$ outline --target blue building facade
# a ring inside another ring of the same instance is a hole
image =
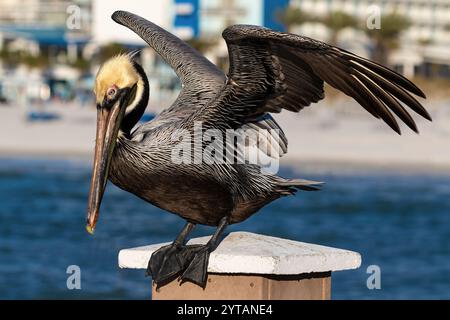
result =
[[[175,0],[175,9],[174,26],[176,30],[183,30],[187,37],[197,38],[199,35],[199,10],[200,0]]]
[[[232,21],[236,19],[238,23],[259,24],[278,31],[285,31],[283,26],[278,20],[278,13],[289,5],[290,0],[256,0],[248,1],[244,3],[240,1],[226,2],[229,0],[174,0],[175,10],[174,22],[173,23],[176,33],[183,38],[197,38],[204,34],[217,33],[219,34],[224,26],[222,20],[227,20],[230,15]],[[235,10],[237,16],[232,16]]]
[[[289,4],[289,0],[261,0],[264,2],[263,11],[263,20],[264,26],[278,31],[286,31],[284,26],[278,20],[277,14],[282,10],[286,8]]]

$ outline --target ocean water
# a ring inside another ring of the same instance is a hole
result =
[[[184,224],[183,220],[156,208],[110,184],[104,198],[100,219],[95,236],[88,236],[84,227],[87,195],[90,175],[89,164],[81,161],[2,159],[0,166],[0,299],[45,299],[49,298],[72,299],[148,299],[150,295],[150,283],[143,270],[120,270],[117,265],[117,252],[122,248],[172,240]],[[284,168],[281,175],[302,177],[328,182],[322,192],[302,192],[294,197],[286,197],[274,202],[245,222],[231,227],[229,231],[242,230],[353,250],[362,253],[362,265],[360,269],[333,273],[332,298],[340,299],[450,299],[450,175],[381,172],[377,171],[342,172],[335,170],[294,172],[288,168]],[[71,265],[78,265],[81,271],[81,290],[67,290],[67,267]],[[369,290],[366,283],[368,277],[367,268],[375,264],[381,269],[381,289]],[[198,236],[213,233],[213,228],[198,227],[193,235]]]

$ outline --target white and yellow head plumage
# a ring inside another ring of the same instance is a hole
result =
[[[138,84],[138,88],[143,86],[138,83],[143,81],[142,80],[133,65],[132,58],[127,54],[121,54],[107,60],[100,68],[96,76],[94,92],[96,96],[96,103],[102,103],[108,89],[113,86],[117,86],[119,88],[131,87],[136,84]]]

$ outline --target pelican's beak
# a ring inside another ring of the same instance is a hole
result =
[[[93,170],[91,181],[88,205],[87,221],[86,230],[91,234],[93,234],[99,214],[100,206],[107,182],[112,155],[115,147],[120,126],[130,91],[128,88],[121,90],[119,99],[111,107],[103,106],[97,108],[97,121],[96,140]]]

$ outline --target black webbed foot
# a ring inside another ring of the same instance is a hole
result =
[[[206,245],[185,245],[186,241],[186,237],[191,231],[195,225],[189,221],[174,242],[170,245],[162,247],[153,253],[148,264],[147,275],[152,276],[153,280],[156,284],[158,288],[170,282],[180,275],[180,282],[190,281],[204,288],[206,287],[207,279],[207,270],[210,254],[217,246],[220,240],[221,235],[228,224],[228,217],[223,217],[219,222],[218,226],[216,231]]]
[[[171,281],[181,274],[185,270],[199,246],[197,245],[189,245],[189,246],[177,244],[173,244],[162,247],[153,253],[149,261],[147,271],[147,275],[151,277],[158,287]]]
[[[211,250],[210,246],[204,245],[197,249],[195,255],[193,256],[189,265],[180,277],[182,283],[187,281],[192,282],[204,288],[205,288],[207,280],[207,272],[209,257]]]
[[[153,253],[149,261],[146,273],[149,277],[150,275],[156,283],[161,282],[170,278],[174,277],[183,270],[180,262],[177,256],[179,246],[171,244],[160,248]]]

